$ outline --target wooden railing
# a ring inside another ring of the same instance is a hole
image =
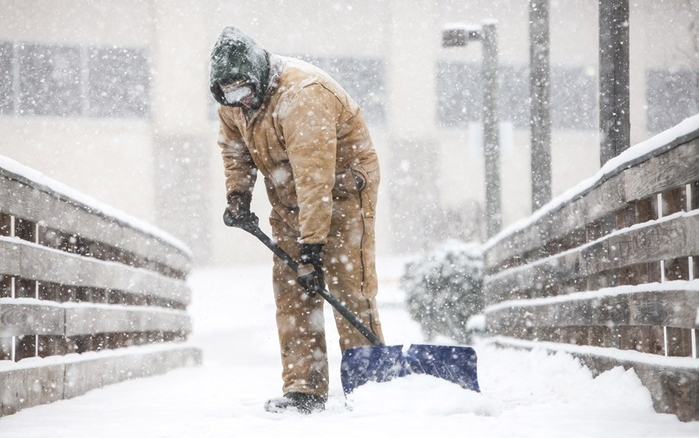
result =
[[[98,203],[10,160],[0,157],[0,392],[0,415],[11,414],[23,408],[79,395],[93,388],[135,377],[161,373],[171,368],[200,362],[200,351],[183,343],[192,327],[186,308],[191,296],[185,280],[192,262],[189,250],[174,238]]]
[[[667,132],[629,150],[605,165],[596,176],[551,202],[531,217],[496,236],[485,244],[486,277],[485,282],[487,328],[498,344],[568,351],[578,356],[596,373],[618,365],[633,367],[652,394],[657,411],[674,413],[684,420],[699,420],[699,360],[697,356],[697,336],[699,299],[699,120],[698,115]]]

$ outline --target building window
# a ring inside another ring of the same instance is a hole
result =
[[[150,84],[148,56],[146,50],[119,48],[90,48],[43,44],[16,43],[0,42],[0,114],[8,115],[47,116],[116,117],[122,118],[133,117],[143,118],[148,116],[150,110],[149,95]]]
[[[0,115],[5,114],[10,114],[14,113],[13,82],[13,49],[12,44],[0,42]]]
[[[690,70],[649,70],[646,74],[647,123],[648,131],[659,132],[670,128],[686,118],[699,113],[699,72]]]
[[[368,123],[378,125],[382,125],[385,121],[385,115],[384,102],[386,97],[385,86],[384,64],[381,60],[369,58],[347,58],[325,57],[297,56],[297,57],[318,67],[325,71],[336,80],[359,105]]]
[[[137,50],[121,48],[93,48],[90,52],[88,65],[89,71],[88,89],[89,109],[89,115],[97,117],[144,117],[148,115],[149,109],[148,89],[149,79],[149,68],[147,54],[144,50]]]
[[[80,52],[78,48],[33,44],[21,44],[18,51],[19,71],[19,115],[47,115],[70,116],[80,115],[82,110],[82,102],[84,98],[81,93],[81,85],[80,81],[81,65]]]
[[[438,66],[437,87],[438,121],[441,126],[466,128],[470,122],[480,121],[482,117],[483,97],[482,72],[480,64],[439,61]],[[597,106],[596,77],[590,74],[583,68],[553,67],[551,73],[551,120],[554,129],[597,129]],[[530,108],[529,87],[529,67],[506,65],[499,65],[499,81],[498,110],[500,121],[511,122],[516,129],[528,129]]]
[[[529,129],[530,100],[529,97],[529,67],[506,65],[502,65],[499,69],[499,102],[498,102],[500,118],[500,122],[511,122],[513,126],[519,129]],[[482,99],[478,105],[482,107]],[[482,73],[479,68],[479,75]]]
[[[557,129],[597,130],[599,125],[598,104],[598,91],[597,86],[598,80],[596,70],[576,67],[552,67],[551,72],[551,102],[550,113],[552,128]],[[529,81],[528,71],[526,81]]]
[[[452,62],[440,62],[438,64],[437,85],[437,114],[440,125],[446,127],[466,127],[469,122],[482,120],[482,105],[483,97],[480,74],[482,69],[477,65]]]
[[[483,96],[482,70],[480,64],[470,64],[455,62],[439,62],[437,79],[438,105],[437,112],[439,124],[445,127],[467,127],[469,123],[482,120]],[[528,94],[529,88],[526,68],[507,65],[501,65],[498,70],[499,76],[498,112],[500,120],[510,122],[517,128],[522,129],[527,128],[529,121]]]

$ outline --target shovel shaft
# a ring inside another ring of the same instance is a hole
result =
[[[287,253],[258,227],[248,229],[244,229],[249,232],[256,237],[266,246],[277,256],[287,264],[295,273],[298,269],[298,263]]]
[[[378,337],[367,327],[346,307],[335,297],[330,294],[327,290],[323,290],[317,293],[323,298],[339,313],[349,322],[374,346],[382,346],[384,345]],[[275,242],[261,230],[258,226],[243,228],[256,237],[276,255],[288,265],[293,271],[297,271],[298,267],[298,263]]]

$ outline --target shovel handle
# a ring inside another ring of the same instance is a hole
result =
[[[317,292],[339,313],[349,322],[374,346],[384,346],[383,342],[367,327],[348,309],[335,297],[331,295],[326,289]],[[292,270],[296,272],[298,268],[298,263],[275,242],[268,236],[256,225],[252,225],[243,229],[256,237],[276,255],[288,265]]]
[[[251,226],[253,227],[243,229],[249,232],[256,237],[266,246],[277,256],[287,264],[295,273],[298,269],[298,263],[275,242],[260,229],[259,226]]]

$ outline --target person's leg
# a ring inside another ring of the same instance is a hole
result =
[[[378,169],[374,172],[361,173],[366,182],[361,192],[352,194],[348,197],[334,200],[333,211],[333,220],[329,237],[324,249],[324,265],[326,269],[326,282],[331,293],[342,301],[377,337],[383,341],[383,336],[376,303],[378,288],[375,260],[375,213],[379,176]],[[340,339],[341,351],[351,348],[371,345],[369,341],[343,317],[335,311],[334,316]]]
[[[296,392],[327,397],[328,389],[328,367],[324,326],[323,301],[321,297],[309,297],[296,283],[296,274],[279,257],[274,257],[273,279],[276,307],[276,317],[283,369],[282,374],[284,394]],[[273,233],[280,247],[296,260],[299,258],[300,246],[297,241],[298,235],[281,220],[272,220]]]

